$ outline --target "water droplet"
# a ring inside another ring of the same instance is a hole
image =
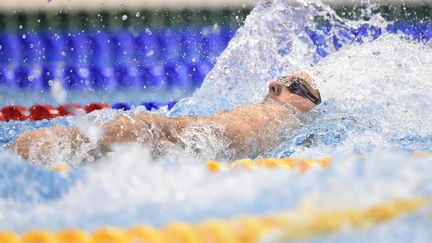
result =
[[[29,44],[29,47],[32,48],[35,46],[33,44]]]
[[[29,81],[33,81],[35,77],[33,75],[29,75],[28,78]]]
[[[79,72],[82,76],[87,77],[89,76],[89,70],[86,68],[79,68]]]
[[[140,18],[140,12],[137,12],[135,16],[138,18],[139,16]]]
[[[62,51],[61,54],[63,57],[66,56],[66,52]]]
[[[128,16],[126,14],[122,16],[122,20],[125,21],[127,20]]]
[[[147,56],[151,56],[155,53],[153,52],[155,51],[151,50],[147,52],[146,55]]]
[[[22,39],[26,39],[26,34],[22,34]]]
[[[21,29],[24,27],[21,25],[20,24],[18,28]]]

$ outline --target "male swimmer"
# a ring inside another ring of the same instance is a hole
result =
[[[103,154],[110,151],[112,144],[134,142],[149,144],[155,154],[163,153],[169,144],[198,151],[205,146],[212,146],[215,140],[223,141],[224,147],[213,148],[221,150],[214,156],[229,159],[233,159],[252,156],[265,152],[278,145],[283,141],[284,128],[289,127],[293,130],[300,125],[296,113],[306,112],[322,102],[319,91],[315,88],[311,77],[306,72],[295,72],[270,83],[268,94],[261,103],[238,106],[230,110],[221,111],[209,116],[166,117],[147,113],[123,113],[119,115],[112,121],[103,126],[104,133],[97,141],[94,150],[89,152],[89,157],[97,150]],[[62,150],[77,151],[83,146],[90,144],[90,139],[77,128],[69,128],[51,127],[22,133],[10,147],[25,160],[44,163],[51,162],[55,154]]]

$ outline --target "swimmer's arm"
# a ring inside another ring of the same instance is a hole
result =
[[[168,141],[174,143],[178,143],[183,130],[193,124],[209,122],[215,122],[225,126],[233,126],[232,122],[219,116],[199,117],[178,117],[180,118],[165,117],[154,114],[142,113],[136,114],[123,114],[118,116],[112,121],[103,126],[104,134],[98,139],[97,143],[100,147],[101,152],[105,152],[110,151],[111,145],[118,143],[132,142],[149,143],[156,144],[162,141]],[[77,128],[72,127],[68,128],[52,127],[29,131],[22,133],[10,147],[14,151],[25,160],[42,161],[49,161],[48,155],[53,152],[55,145],[59,143],[59,138],[65,138],[63,142],[68,141],[67,146],[72,150],[78,149],[82,144],[90,142],[90,139]],[[33,143],[38,145],[32,148]]]
[[[161,141],[169,141],[175,143],[178,141],[178,134],[193,120],[197,119],[193,117],[184,117],[176,118],[160,116],[155,114],[141,113],[136,114],[125,114],[117,116],[117,118],[111,122],[103,126],[104,134],[98,142],[98,143],[103,149],[108,150],[111,145],[116,143],[133,142],[158,144]]]
[[[19,135],[10,147],[11,150],[16,152],[19,156],[26,160],[39,161],[46,161],[50,160],[49,156],[54,151],[51,151],[54,145],[58,144],[61,137],[64,141],[68,141],[67,146],[74,150],[84,143],[88,143],[89,141],[88,137],[82,134],[78,128],[69,128],[51,127],[49,128],[43,128],[36,130],[27,131]]]
[[[105,132],[103,137],[98,142],[103,149],[108,149],[113,144],[117,143],[130,142],[149,143],[153,145],[156,145],[161,142],[167,141],[175,144],[180,143],[183,130],[198,124],[204,125],[208,122],[224,123],[224,121],[220,120],[214,116],[196,116],[170,117],[160,116],[155,114],[143,113],[136,114],[127,114],[118,116],[115,120],[107,124],[103,127]]]
[[[58,127],[48,127],[24,132],[18,136],[16,140],[11,144],[10,149],[15,152],[21,157],[26,160],[39,161],[50,161],[49,155],[53,153],[60,146],[55,146],[60,144],[66,148],[75,151],[84,143],[91,143],[87,135],[75,127],[62,128]],[[134,115],[119,115],[112,121],[103,126],[104,135],[97,140],[100,152],[109,152],[112,144],[126,142],[140,142],[145,143],[149,142],[153,139],[160,138],[162,134],[161,129],[157,127],[166,122],[160,116],[144,113]]]

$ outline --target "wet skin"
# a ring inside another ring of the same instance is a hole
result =
[[[119,115],[112,121],[103,126],[104,133],[97,142],[98,150],[103,151],[110,151],[111,145],[119,143],[136,142],[149,144],[156,153],[160,153],[160,145],[167,142],[185,147],[194,141],[184,140],[185,134],[192,132],[196,134],[210,132],[217,138],[227,140],[229,145],[224,152],[223,156],[232,159],[251,156],[265,152],[282,142],[280,133],[285,127],[289,126],[294,129],[298,126],[295,112],[307,112],[316,105],[307,98],[291,93],[284,82],[278,81],[272,81],[269,85],[269,92],[264,101],[257,104],[252,104],[235,107],[230,110],[221,111],[209,116],[166,117],[147,113],[124,113]],[[22,133],[10,147],[14,151],[25,160],[41,162],[51,162],[51,154],[56,149],[67,148],[74,151],[84,144],[88,144],[91,140],[77,128],[68,128],[50,127]],[[319,91],[313,87],[312,77],[303,72],[297,72],[285,76],[290,80],[295,77],[300,78],[305,81],[308,88],[315,96],[319,96]],[[61,138],[68,143],[58,145],[58,138]],[[31,146],[35,144],[39,146]]]

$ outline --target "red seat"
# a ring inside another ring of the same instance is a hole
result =
[[[102,103],[92,103],[85,106],[85,111],[88,113],[93,112],[91,111],[99,110],[107,108],[111,108],[110,107],[108,104]]]
[[[36,105],[29,108],[30,116],[29,114],[29,119],[33,121],[38,120],[48,120],[59,116],[59,111],[51,106],[49,105]]]
[[[22,106],[15,106],[11,105],[13,106],[7,106],[1,109],[1,113],[2,113],[4,118],[6,121],[15,120],[23,121],[28,119],[28,117],[26,113],[26,108]]]
[[[0,113],[0,122],[6,122],[6,120],[1,112]]]
[[[80,114],[85,112],[83,108],[80,105],[76,104],[65,104],[60,106],[56,109],[59,111],[59,115],[62,116],[68,116]]]

